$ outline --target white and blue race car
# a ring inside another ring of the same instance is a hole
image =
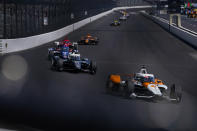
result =
[[[69,52],[68,46],[67,48],[63,49],[60,53],[53,55],[51,59],[51,69],[53,69],[61,72],[62,71],[66,70],[67,71],[84,72],[88,72],[94,75],[95,73],[96,75],[97,68],[96,63],[92,61],[87,58],[82,58],[79,53],[75,52]]]

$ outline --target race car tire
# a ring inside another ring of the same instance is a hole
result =
[[[126,84],[124,88],[124,93],[123,94],[125,98],[129,98],[131,94],[132,94],[134,90],[134,86],[132,82],[130,81],[126,81]]]
[[[170,89],[170,98],[172,99],[176,99],[177,100],[171,102],[175,103],[180,103],[182,99],[182,88],[179,86],[176,87],[175,84],[173,84]]]
[[[88,45],[97,45],[97,41],[96,40],[93,40],[89,41]]]
[[[79,45],[82,45],[86,42],[83,40],[81,40],[77,42]]]
[[[94,40],[90,40],[87,44],[88,45],[95,45],[95,41]]]
[[[51,58],[51,69],[53,70],[55,67],[55,62],[53,58]]]
[[[58,59],[57,62],[57,70],[61,72],[62,70],[63,72],[63,60],[62,59]]]
[[[97,41],[95,41],[91,44],[96,45],[97,45]]]
[[[109,77],[106,84],[106,93],[111,93],[113,89],[114,84],[110,79],[109,81]]]
[[[97,67],[96,62],[92,62],[91,60],[90,65],[90,73],[93,75],[95,75],[97,71]]]
[[[53,56],[53,52],[49,51],[48,54],[47,58],[48,56],[48,60],[51,60]]]

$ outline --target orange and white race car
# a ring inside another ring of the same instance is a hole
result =
[[[154,100],[164,100],[164,99],[168,101],[173,102],[179,103],[180,102],[182,97],[181,88],[175,87],[175,84],[174,84],[169,88],[159,79],[155,78],[153,74],[151,74],[147,73],[147,69],[143,66],[140,70],[139,73],[123,75],[124,74],[113,74],[109,75],[106,88],[108,93],[118,92],[122,94],[124,96],[128,98],[146,98]]]
[[[89,34],[85,35],[87,36],[81,37],[81,38],[78,42],[79,45],[97,45],[99,41],[100,40],[96,37],[94,37]]]

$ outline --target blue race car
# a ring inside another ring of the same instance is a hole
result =
[[[78,52],[78,44],[76,43],[62,44],[59,42],[54,42],[54,47],[48,48],[48,59],[51,60],[51,58],[55,55],[60,54],[63,49],[64,51],[62,52],[65,52],[66,47],[67,49],[67,51],[70,52]]]
[[[96,75],[97,68],[96,63],[86,58],[81,58],[80,54],[76,52],[68,52],[68,50],[70,49],[66,48],[59,53],[60,54],[54,55],[52,56],[51,61],[51,69],[54,70],[60,71],[60,72],[64,70],[67,70],[79,72],[88,72],[94,75],[95,73]]]

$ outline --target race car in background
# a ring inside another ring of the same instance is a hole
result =
[[[69,40],[65,40],[61,42],[56,41],[56,43],[55,41],[53,47],[49,48],[48,49],[48,59],[50,60],[53,55],[61,52],[64,48],[69,47],[68,53],[69,52],[78,52],[78,43],[74,42],[72,44]]]
[[[131,15],[129,13],[124,10],[121,10],[120,13],[124,16],[129,17]]]
[[[78,42],[79,45],[97,45],[99,41],[100,40],[96,37],[94,37],[89,34],[88,34],[85,36],[81,37],[81,38]]]
[[[69,52],[68,46],[67,48],[65,48],[59,53],[54,54],[51,59],[51,69],[54,70],[60,71],[60,72],[65,70],[67,71],[84,72],[88,72],[93,75],[96,74],[97,68],[96,63],[92,61],[87,58],[82,58],[79,53],[75,52]]]
[[[73,50],[77,50],[78,52],[78,45],[77,47],[78,43],[76,42],[71,42],[70,40],[67,39],[63,40],[61,43],[60,41],[58,45],[58,42],[55,42],[58,47],[60,48],[69,47],[69,51],[72,52]]]
[[[117,20],[114,21],[109,25],[114,26],[119,26],[120,24],[121,23]]]
[[[131,16],[129,15],[131,14],[127,13],[125,15],[127,18]]]
[[[122,14],[125,12],[122,10],[118,11]]]
[[[125,12],[122,14],[128,18],[129,16],[130,18],[130,14],[125,11]]]
[[[175,87],[175,84],[174,84],[169,88],[159,79],[154,76],[153,74],[149,74],[147,71],[147,69],[143,66],[138,73],[125,75],[121,74],[113,74],[109,75],[107,82],[106,91],[109,93],[117,92],[127,98],[137,98],[148,99],[156,101],[159,100],[168,100],[166,101],[177,103],[181,102],[182,97],[181,88],[179,87]]]
[[[188,18],[197,18],[197,8],[191,8],[187,15],[188,15]]]

